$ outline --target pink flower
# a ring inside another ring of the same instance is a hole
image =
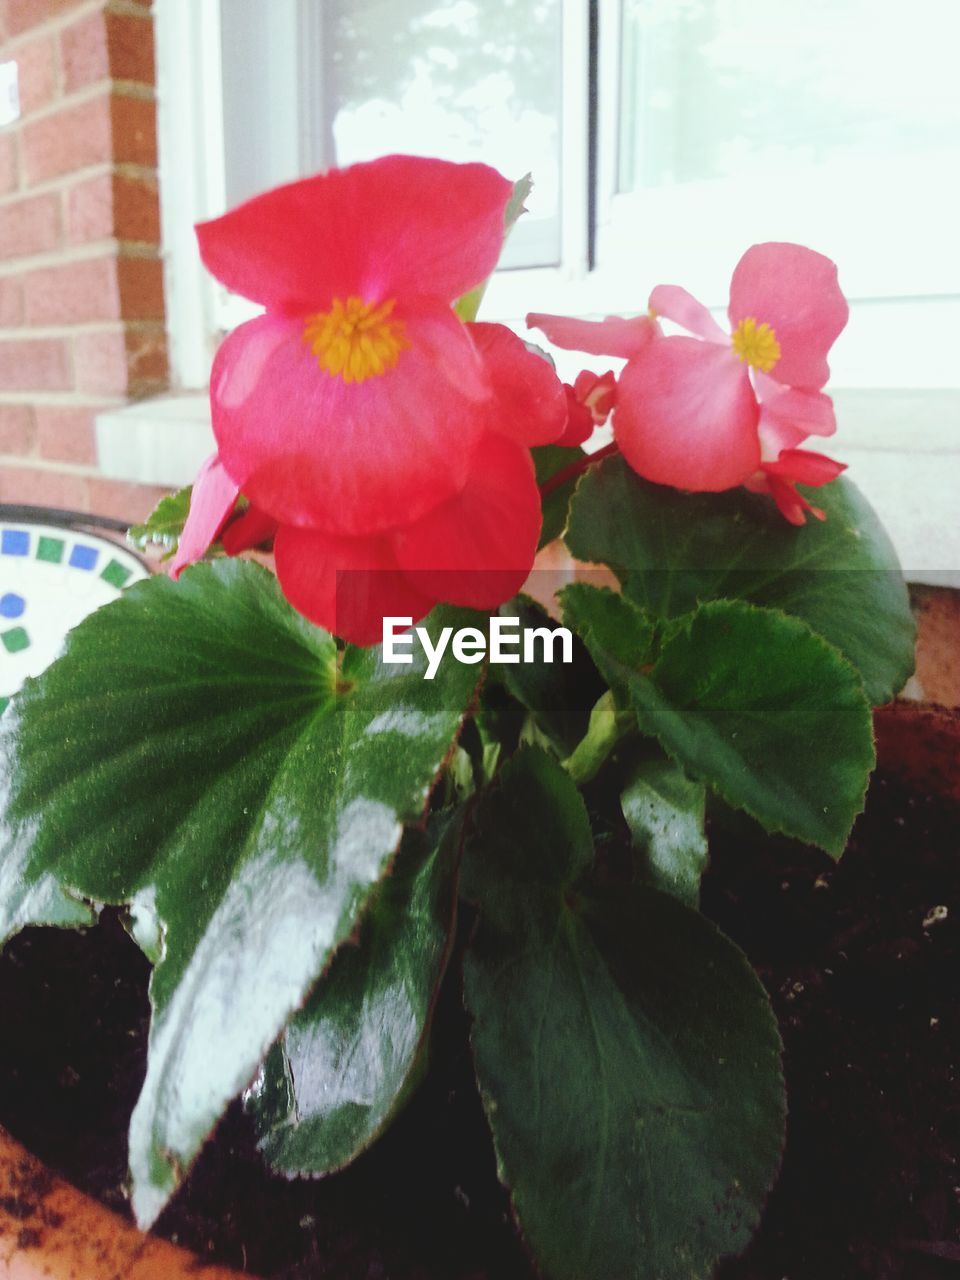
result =
[[[728,313],[732,333],[726,333],[698,301],[678,286],[657,286],[649,297],[650,316],[590,322],[540,315],[527,316],[555,345],[627,358],[619,381],[614,419],[614,435],[629,465],[648,480],[688,490],[719,491],[747,483],[760,469],[764,455],[780,456],[774,445],[792,449],[810,434],[831,434],[835,427],[831,401],[820,390],[828,378],[827,353],[846,323],[848,307],[838,285],[835,266],[828,258],[796,244],[766,243],[748,249],[733,272]],[[656,318],[673,320],[694,336],[663,336]]]
[[[203,260],[225,285],[266,306],[266,314],[233,330],[216,354],[211,381],[211,404],[218,454],[200,474],[174,573],[205,550],[229,516],[240,491],[251,509],[222,533],[227,550],[239,550],[255,530],[273,527],[277,574],[287,598],[311,620],[359,644],[379,640],[384,614],[424,616],[439,600],[492,609],[518,589],[532,565],[540,530],[540,504],[529,447],[558,439],[568,418],[564,392],[551,367],[502,325],[464,325],[452,310],[453,301],[488,276],[499,255],[510,184],[488,166],[390,156],[278,188],[197,229]]]

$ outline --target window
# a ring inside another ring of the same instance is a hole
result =
[[[212,332],[236,324],[250,309],[212,286],[189,283],[199,270],[188,226],[280,181],[397,149],[491,162],[512,178],[532,170],[536,187],[488,296],[487,313],[518,322],[527,306],[597,315],[641,310],[650,287],[660,280],[682,282],[711,305],[722,306],[732,267],[743,248],[758,239],[799,239],[835,257],[858,317],[835,351],[836,384],[954,387],[960,318],[960,262],[955,231],[960,195],[960,92],[953,62],[960,39],[960,7],[955,0],[915,0],[907,10],[893,0],[766,0],[760,12],[752,0],[270,0],[157,0],[166,157],[163,176],[173,293],[184,285],[194,353],[198,322]],[[203,384],[210,343],[191,357],[173,331],[174,361],[184,385]]]
[[[532,170],[536,189],[486,296],[484,314],[519,328],[526,309],[589,315],[640,312],[654,283],[675,281],[722,310],[732,268],[745,246],[762,239],[797,239],[836,258],[854,315],[834,349],[832,389],[854,388],[840,417],[844,442],[887,452],[888,518],[905,482],[890,450],[926,452],[930,483],[956,487],[957,418],[960,395],[960,257],[955,240],[960,193],[960,84],[953,64],[960,44],[960,3],[950,0],[805,0],[460,0],[156,0],[162,166],[172,363],[181,386],[203,388],[217,335],[252,312],[203,275],[190,225],[278,181],[397,149],[491,162],[513,178]],[[561,373],[575,373],[581,358],[560,354]]]

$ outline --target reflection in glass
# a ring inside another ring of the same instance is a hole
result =
[[[527,210],[507,244],[503,266],[550,265],[560,259],[561,0],[367,0],[324,0],[322,75],[323,162],[343,165],[396,151],[432,155],[457,161],[484,160],[514,180],[532,171],[536,183]]]
[[[904,292],[942,293],[960,289],[956,253],[951,273],[944,251],[954,238],[960,164],[960,87],[955,54],[960,45],[960,4],[955,0],[916,0],[908,6],[888,0],[725,0],[622,0],[623,29],[618,189],[643,196],[635,234],[694,233],[726,256],[728,269],[751,238],[804,238],[847,262],[847,287],[865,297]]]

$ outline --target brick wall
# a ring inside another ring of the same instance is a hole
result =
[[[150,509],[159,491],[106,479],[97,473],[93,417],[102,409],[164,389],[167,373],[157,182],[153,31],[149,0],[0,0],[0,62],[17,61],[22,116],[0,131],[0,502],[36,503],[135,519]]]

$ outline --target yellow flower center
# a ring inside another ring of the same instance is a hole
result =
[[[334,376],[341,376],[345,383],[360,383],[371,377],[380,376],[395,366],[402,351],[410,346],[401,321],[390,318],[396,304],[394,298],[380,304],[369,303],[352,295],[345,302],[338,298],[333,299],[330,310],[307,317],[303,337],[321,368]]]
[[[757,323],[754,317],[745,317],[737,326],[732,335],[732,345],[739,358],[752,367],[765,373],[769,372],[780,358],[781,350],[774,331],[768,323]]]

